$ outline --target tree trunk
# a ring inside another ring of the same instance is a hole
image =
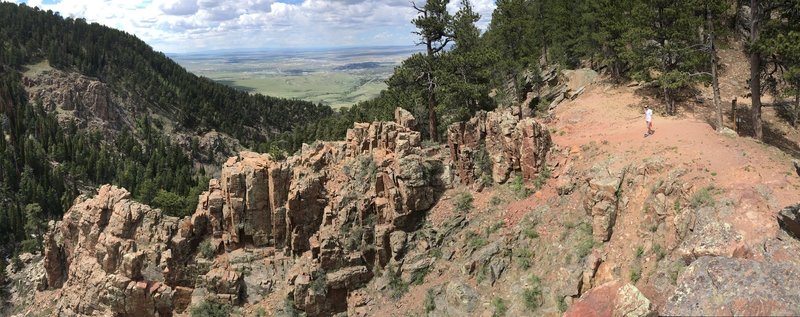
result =
[[[737,133],[737,135],[739,130],[738,128],[738,124],[736,116],[737,106],[737,100],[735,96],[731,102],[731,121],[733,125],[734,129]]]
[[[436,119],[436,96],[433,91],[434,87],[432,81],[428,83],[428,131],[431,137],[431,140],[435,142],[439,142],[439,132],[437,128],[439,125]]]
[[[796,128],[797,128],[798,116],[800,116],[800,91],[798,91],[795,96],[795,101],[794,110],[793,121],[792,126]]]
[[[706,16],[708,27],[709,41],[712,75],[712,82],[713,100],[717,115],[716,131],[722,131],[723,125],[723,116],[720,95],[720,90],[718,77],[717,60],[715,43],[714,32],[714,25],[711,12],[707,6]]]
[[[760,81],[761,59],[760,53],[755,50],[752,46],[759,38],[759,33],[761,14],[758,0],[750,0],[751,10],[751,20],[750,41],[751,45],[750,60],[750,75],[751,73],[750,83],[752,103],[752,108],[751,112],[752,116],[752,123],[755,139],[763,140],[763,135],[761,119],[761,85]]]
[[[428,81],[428,105],[429,131],[430,139],[435,142],[439,142],[437,125],[438,126],[435,108],[436,107],[435,86],[433,75],[433,60],[435,57],[435,53],[433,49],[431,39],[426,39],[428,62],[428,75],[427,73]]]
[[[665,87],[664,86],[663,91],[666,107],[666,112],[670,115],[674,115],[673,102],[672,97],[671,99],[670,89],[669,89]]]

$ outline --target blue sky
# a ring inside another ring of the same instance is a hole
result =
[[[393,45],[411,45],[415,39],[410,21],[415,15],[409,0],[240,0],[236,1],[214,0],[108,0],[98,1],[76,0],[11,0],[11,2],[25,2],[29,5],[55,11],[66,17],[80,17],[135,34],[158,50],[169,53],[196,52],[208,50],[247,48],[290,48]],[[471,0],[473,7],[483,16],[478,25],[485,29],[494,7],[494,0]],[[459,0],[451,0],[450,11],[457,11]]]

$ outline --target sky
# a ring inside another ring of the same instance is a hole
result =
[[[289,48],[318,48],[395,45],[413,45],[417,37],[411,33],[415,28],[410,22],[416,13],[408,0],[151,0],[0,0],[21,3],[60,13],[62,17],[84,18],[89,22],[95,22],[134,34],[158,50],[167,53],[181,53],[228,49]],[[496,0],[471,0],[473,7],[481,16],[478,26],[484,30],[490,19]],[[451,0],[450,11],[455,12],[459,6],[459,0]],[[421,6],[425,0],[419,0]]]

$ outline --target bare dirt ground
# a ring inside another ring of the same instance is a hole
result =
[[[547,126],[557,147],[562,148],[577,170],[588,171],[593,165],[604,162],[612,169],[621,169],[655,159],[663,163],[665,171],[653,175],[627,193],[630,203],[618,216],[611,240],[593,248],[605,258],[598,271],[595,285],[614,279],[628,280],[631,271],[638,270],[643,278],[634,284],[660,308],[664,303],[684,262],[677,247],[680,243],[671,231],[657,224],[645,209],[653,184],[675,170],[686,170],[680,179],[691,186],[691,194],[702,189],[713,189],[715,199],[723,210],[714,221],[726,225],[741,238],[732,244],[742,244],[735,252],[745,253],[744,257],[759,258],[753,251],[780,233],[774,216],[783,207],[800,202],[800,179],[791,163],[800,152],[796,151],[800,136],[773,107],[764,107],[766,143],[748,137],[747,126],[740,126],[741,137],[717,133],[710,123],[713,113],[710,88],[697,87],[702,97],[683,101],[677,116],[664,116],[660,100],[648,98],[640,88],[598,83],[591,86],[576,100],[559,105]],[[516,288],[524,286],[528,274],[537,274],[546,286],[545,293],[558,294],[569,271],[583,264],[573,257],[576,226],[589,221],[582,213],[578,195],[559,196],[555,188],[556,179],[550,179],[542,189],[525,199],[515,199],[507,185],[495,186],[473,195],[475,208],[465,216],[471,222],[465,230],[480,231],[501,220],[504,227],[488,240],[505,239],[519,231],[516,227],[532,214],[539,214],[538,240],[532,245],[513,245],[514,249],[531,247],[535,252],[533,268],[527,271],[512,269],[495,285],[489,286],[462,271],[457,255],[453,261],[439,261],[421,286],[412,286],[409,292],[398,300],[378,299],[374,316],[424,315],[422,307],[428,289],[456,280],[464,280],[482,295],[476,316],[491,316],[493,298],[505,298],[512,312],[520,312]],[[738,98],[741,114],[749,117],[746,74],[739,66],[747,59],[737,48],[721,51],[722,60],[726,65],[721,77],[722,98],[725,111],[725,126],[734,127],[730,119],[730,99]],[[456,214],[452,207],[452,197],[469,188],[456,188],[448,192],[428,216],[435,227]],[[644,138],[645,126],[642,106],[646,103],[655,106],[654,134]],[[557,300],[545,299],[545,303],[536,315],[560,315]],[[675,202],[676,208],[690,204],[679,197]],[[657,254],[662,246],[667,246],[666,256]],[[767,95],[765,101],[769,106],[776,101]],[[503,202],[499,206],[491,201],[496,197]]]

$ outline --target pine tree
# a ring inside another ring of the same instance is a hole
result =
[[[446,8],[450,0],[427,0],[424,6],[420,7],[412,2],[412,6],[419,14],[412,22],[417,28],[416,34],[420,37],[420,41],[416,44],[426,46],[425,65],[425,71],[420,77],[423,81],[427,91],[428,116],[429,126],[429,136],[431,140],[439,142],[436,108],[437,102],[435,93],[437,82],[434,72],[438,58],[439,53],[446,48],[452,39],[452,35],[449,31],[452,18]]]

